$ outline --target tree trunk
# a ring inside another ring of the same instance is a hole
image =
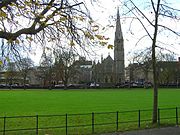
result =
[[[68,86],[67,85],[67,81],[65,79],[64,84],[64,90],[67,90]]]
[[[26,77],[24,76],[23,83],[24,91],[26,88]]]
[[[158,93],[157,82],[157,78],[156,65],[156,61],[155,50],[156,44],[155,46],[156,40],[155,42],[156,38],[156,35],[154,39],[153,41],[152,50],[152,59],[153,73],[153,80],[154,94],[153,109],[153,119],[152,123],[157,123],[157,118],[158,104]],[[156,34],[157,36],[157,33],[155,33]]]
[[[157,118],[158,108],[158,91],[157,82],[157,78],[156,63],[156,50],[155,52],[156,46],[157,35],[158,27],[158,22],[159,12],[160,0],[158,0],[157,7],[155,12],[155,16],[154,35],[152,45],[152,59],[153,73],[153,77],[154,93],[153,108],[153,114],[152,123],[155,124],[157,123],[157,119],[159,118]]]

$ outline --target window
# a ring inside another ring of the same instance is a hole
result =
[[[106,75],[105,80],[105,82],[108,83],[108,77]]]

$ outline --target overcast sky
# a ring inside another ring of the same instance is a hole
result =
[[[104,26],[111,25],[115,26],[115,21],[117,13],[117,7],[119,7],[119,10],[121,18],[121,25],[123,33],[124,39],[125,59],[126,66],[127,66],[129,62],[130,56],[129,52],[133,52],[133,51],[142,49],[146,47],[150,47],[152,43],[149,39],[150,38],[146,38],[136,45],[137,41],[144,35],[146,34],[146,33],[139,22],[137,21],[133,21],[132,25],[131,22],[132,19],[128,19],[124,17],[128,17],[123,14],[128,10],[123,5],[122,7],[122,2],[119,1],[121,0],[99,0],[99,4],[97,6],[96,4],[92,5],[88,2],[91,0],[87,0],[87,7],[90,11],[92,18],[104,27]],[[176,53],[178,58],[179,56],[180,58],[180,37],[178,38],[173,35],[168,33],[168,37],[167,35],[163,33],[158,36],[160,40],[163,39],[162,41],[168,44],[169,45],[164,45],[166,49],[168,49]],[[113,57],[113,49],[107,49],[107,47],[106,47],[99,49],[94,49],[98,52],[95,58],[97,61],[101,59],[101,54],[105,59],[109,54]],[[132,0],[139,6],[137,7],[141,7],[142,11],[149,17],[153,16],[149,13],[151,12],[150,8],[147,10],[145,10],[147,6],[147,1],[149,2],[150,0]],[[167,20],[161,19],[159,22],[176,30],[178,29],[180,32],[180,23],[175,22],[171,20]],[[102,34],[109,37],[110,38],[109,43],[114,45],[114,41],[115,27],[106,27],[108,28],[105,33],[100,33]],[[174,8],[180,9],[180,0],[174,0],[172,4]],[[31,58],[37,61],[34,63],[38,63],[38,55],[34,55],[33,57]],[[148,30],[152,33],[153,29],[149,28]],[[37,48],[37,53],[35,54],[40,54],[40,51],[39,53]],[[131,31],[129,30],[130,26],[131,23]],[[166,0],[170,2],[172,0]],[[174,44],[173,46],[170,44]],[[95,1],[97,0],[92,0]]]
[[[128,9],[121,5],[123,3],[118,0],[101,0],[99,6],[90,6],[91,15],[96,21],[105,26],[109,24],[115,26],[115,20],[117,12],[117,7],[119,7],[120,14],[121,18],[121,25],[123,33],[124,39],[125,57],[126,65],[126,67],[129,62],[128,61],[130,58],[129,52],[133,52],[133,51],[142,49],[146,47],[150,47],[152,43],[149,39],[150,38],[146,38],[136,45],[137,41],[144,35],[146,34],[146,33],[139,22],[138,21],[134,21],[131,25],[131,31],[129,31],[130,23],[132,19],[127,19],[124,14],[127,10]],[[171,33],[167,32],[166,33],[162,33],[158,35],[158,40],[168,44],[166,45],[162,45],[167,49],[173,51],[178,56],[176,57],[180,57],[180,37],[177,38],[176,36]],[[137,0],[133,0],[142,10],[148,17],[152,17],[151,13],[150,15],[151,10],[152,9],[145,5],[149,4],[146,1],[150,2],[150,0],[140,0],[142,1]],[[159,22],[160,23],[164,25],[168,26],[175,30],[179,30],[180,33],[180,22],[177,23],[170,19],[160,19]],[[100,56],[102,53],[105,59],[109,53],[113,58],[113,51],[112,49],[108,49],[104,47],[105,48],[98,51],[97,59],[101,60],[100,59]],[[111,28],[103,34],[108,35],[106,36],[110,37],[110,44],[114,44],[114,36],[115,28],[111,27]],[[180,7],[180,1],[178,0],[174,0],[173,2],[169,0],[167,0],[167,2],[171,2],[172,7],[175,8],[179,9]],[[152,34],[153,32],[153,28],[152,30],[150,26],[148,29]],[[148,25],[146,21],[143,22]],[[148,10],[145,10],[146,6]]]

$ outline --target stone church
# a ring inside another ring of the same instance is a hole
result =
[[[103,59],[103,56],[101,59],[101,64],[100,62],[96,63],[93,64],[92,80],[96,83],[103,84],[103,85],[107,85],[107,84],[111,85],[119,83],[123,83],[125,80],[125,73],[124,56],[124,42],[123,37],[120,20],[119,9],[117,12],[116,28],[115,32],[114,45],[114,58],[112,58],[109,54],[107,58]]]

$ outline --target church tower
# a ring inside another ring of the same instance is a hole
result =
[[[125,74],[124,70],[125,72],[124,57],[124,43],[122,31],[121,26],[120,20],[119,9],[117,11],[116,29],[115,33],[114,46],[114,77],[115,83],[121,83],[125,81]]]

